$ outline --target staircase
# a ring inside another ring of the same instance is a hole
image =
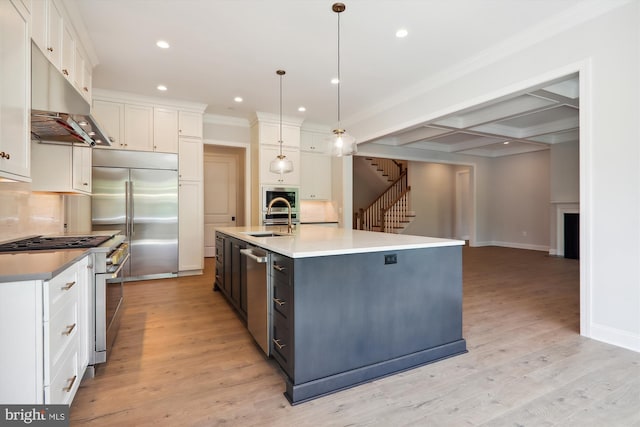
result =
[[[391,183],[383,193],[372,203],[366,208],[354,213],[354,229],[400,234],[415,218],[415,213],[409,209],[409,193],[411,188],[408,184],[406,162],[398,161],[391,159],[367,158],[369,162],[383,178]]]

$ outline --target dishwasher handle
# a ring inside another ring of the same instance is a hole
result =
[[[251,249],[241,249],[240,252],[241,254],[250,258],[254,260],[258,263],[267,263],[268,259],[267,256],[265,256],[259,257],[254,254],[253,253]]]

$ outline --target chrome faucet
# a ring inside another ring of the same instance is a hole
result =
[[[273,204],[280,201],[285,203],[288,209],[288,217],[287,230],[288,234],[292,234],[293,230],[292,220],[291,215],[292,217],[292,208],[288,200],[282,197],[276,197],[271,200],[268,205],[267,210],[267,215],[271,214],[271,212]]]

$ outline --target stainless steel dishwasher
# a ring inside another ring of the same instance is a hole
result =
[[[270,354],[270,310],[271,294],[268,271],[269,259],[269,252],[257,247],[249,246],[245,249],[241,249],[240,253],[246,257],[247,301],[247,326],[249,331],[268,357]]]

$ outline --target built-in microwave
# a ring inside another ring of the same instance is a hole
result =
[[[282,224],[287,222],[288,210],[287,204],[281,201],[277,201],[272,205],[271,213],[267,216],[268,207],[269,203],[274,199],[281,197],[288,201],[291,206],[292,214],[292,222],[296,223],[299,222],[299,213],[300,209],[299,192],[298,188],[294,187],[268,187],[266,186],[262,188],[262,202],[263,222],[266,224],[273,223]]]

